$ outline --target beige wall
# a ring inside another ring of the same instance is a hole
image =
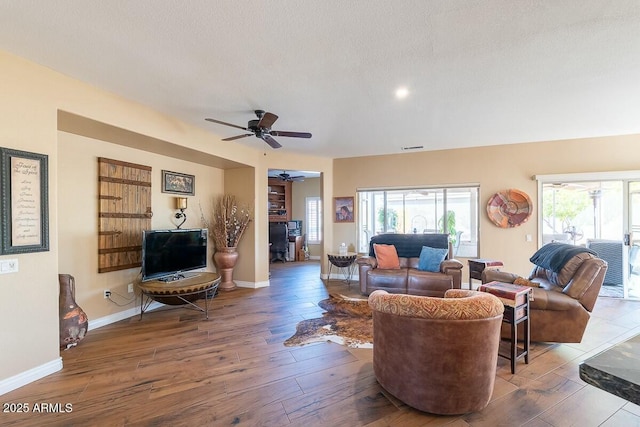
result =
[[[256,262],[258,258],[257,253],[260,249],[262,242],[260,239],[254,239],[256,228],[256,221],[252,221],[245,232],[238,246],[238,260],[234,272],[234,280],[240,285],[253,287],[261,285],[254,282],[261,282],[266,285],[266,278],[263,269],[260,268]],[[240,203],[245,203],[252,207],[256,196],[256,176],[254,168],[237,168],[225,170],[224,189],[225,193],[236,195]],[[261,273],[256,274],[257,270]]]
[[[537,248],[537,182],[531,179],[533,175],[635,170],[640,169],[640,135],[609,137],[545,142],[391,155],[341,159],[334,160],[334,193],[341,196],[355,195],[356,189],[430,185],[443,185],[473,183],[480,183],[480,257],[503,260],[506,270],[522,274],[528,274],[532,265],[527,261]],[[521,189],[529,194],[534,203],[534,212],[528,222],[519,227],[507,229],[497,228],[486,216],[486,202],[495,192],[509,188]],[[334,241],[344,241],[355,246],[356,231],[355,224],[339,224],[334,227]],[[468,280],[467,260],[462,260],[465,265],[464,282]],[[526,234],[531,234],[534,241],[526,242]]]
[[[303,221],[303,231],[306,227],[306,210],[305,199],[308,197],[321,197],[321,178],[307,178],[303,181],[292,183],[292,219],[301,220]],[[314,258],[320,258],[322,255],[322,245],[316,244],[308,245],[310,256]]]
[[[2,347],[0,354],[0,380],[58,359],[59,354],[58,345],[58,291],[57,264],[58,260],[57,173],[57,149],[56,110],[47,99],[64,96],[63,90],[53,80],[41,85],[35,84],[34,80],[41,70],[28,66],[23,63],[0,54],[0,80],[2,84],[2,95],[0,99],[0,146],[48,155],[49,173],[49,219],[50,251],[18,255],[1,256],[2,259],[19,259],[19,273],[0,275],[0,340]]]
[[[152,210],[151,229],[175,229],[174,194],[161,193],[161,170],[167,170],[195,175],[196,196],[188,196],[187,220],[182,228],[197,228],[202,227],[199,205],[206,211],[212,196],[223,192],[224,178],[223,170],[88,138],[59,131],[58,138],[58,185],[59,248],[58,272],[71,274],[76,280],[76,299],[78,303],[92,320],[139,305],[139,299],[133,301],[133,294],[127,294],[127,284],[140,281],[140,268],[104,273],[97,273],[98,257],[97,253],[98,239],[96,227],[98,215],[97,157],[105,157],[152,167]],[[116,305],[103,298],[103,289],[109,289],[115,292],[113,299],[123,306]],[[210,258],[208,269],[215,271]],[[212,255],[212,241],[208,251]]]
[[[255,219],[241,245],[241,260],[236,278],[248,284],[268,284],[268,257],[254,256],[268,239],[267,227],[266,194],[268,168],[280,169],[294,165],[299,169],[316,170],[332,177],[332,163],[330,159],[284,153],[265,147],[250,148],[241,144],[221,141],[221,136],[211,133],[204,122],[202,128],[188,125],[137,104],[4,52],[0,51],[0,77],[3,95],[0,99],[0,146],[48,155],[49,171],[48,177],[50,250],[45,252],[0,256],[0,259],[18,259],[20,269],[18,273],[0,275],[0,340],[0,391],[49,371],[59,364],[58,273],[70,273],[77,276],[79,306],[87,310],[91,319],[119,310],[102,299],[102,289],[108,287],[126,295],[126,286],[138,272],[134,270],[97,275],[95,261],[97,226],[96,208],[97,174],[94,170],[97,156],[111,157],[150,165],[154,170],[154,188],[158,183],[162,168],[197,174],[196,198],[211,196],[217,191],[237,191],[242,199],[252,202],[255,208]],[[171,197],[153,190],[154,227],[171,226]],[[200,226],[196,207],[190,197],[188,213],[188,225]],[[95,138],[90,135],[97,127],[101,134]],[[332,197],[329,186],[325,197]],[[126,303],[119,311],[131,308]]]

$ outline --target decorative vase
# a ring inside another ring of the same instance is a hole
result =
[[[78,342],[83,339],[88,330],[88,319],[86,314],[77,304],[75,300],[75,281],[74,277],[68,274],[59,274],[59,284],[60,288],[59,299],[60,339],[60,348],[67,348],[77,345]]]
[[[237,247],[223,247],[217,249],[213,256],[217,270],[221,277],[221,280],[218,289],[228,291],[233,290],[237,287],[232,278],[234,268],[238,258]]]

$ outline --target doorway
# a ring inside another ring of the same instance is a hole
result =
[[[268,174],[269,231],[270,268],[276,264],[285,268],[299,262],[318,258],[322,247],[321,234],[317,231],[322,229],[318,219],[321,211],[310,212],[310,207],[316,206],[308,201],[312,199],[317,201],[317,206],[320,206],[321,184],[322,177],[320,172],[312,171],[269,169]],[[276,239],[275,229],[282,228],[280,239]]]
[[[540,235],[542,245],[551,242],[561,242],[589,247],[609,264],[600,296],[640,299],[640,179],[634,171],[626,177],[615,174],[579,174],[575,175],[538,177],[540,186],[539,199]]]

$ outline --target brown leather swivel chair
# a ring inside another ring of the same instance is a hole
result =
[[[529,280],[536,283],[539,287],[533,287],[530,305],[530,341],[544,342],[579,343],[582,339],[583,335],[604,280],[607,269],[607,262],[588,252],[584,252],[573,256],[556,272],[544,267],[534,264],[534,268],[529,276]],[[483,270],[482,277],[482,283],[494,281],[512,283],[520,276],[516,274],[491,270]],[[505,324],[502,329],[502,338],[510,338],[510,332]],[[523,330],[518,330],[518,336],[522,336]]]
[[[383,290],[377,290],[371,293],[368,300],[373,313],[373,366],[375,375],[381,386],[398,399],[419,410],[442,415],[462,414],[481,410],[489,403],[493,390],[496,372],[500,332],[504,307],[499,299],[488,293],[465,290],[454,289],[446,291],[444,298],[419,296],[404,294],[390,294]]]

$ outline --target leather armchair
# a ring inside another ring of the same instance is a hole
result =
[[[452,258],[452,251],[448,234],[382,234],[371,238],[369,256],[357,258],[359,276],[360,290],[363,295],[367,295],[376,290],[384,290],[390,293],[406,293],[414,295],[443,297],[447,289],[461,289],[462,271],[463,266],[461,262]],[[441,264],[438,272],[421,271],[417,269],[422,246],[428,246],[436,248],[447,248],[449,252],[447,257]],[[396,246],[400,262],[400,269],[379,269],[373,248],[374,243],[389,244]]]
[[[530,305],[530,341],[547,342],[577,343],[581,341],[591,313],[596,301],[607,270],[607,263],[589,252],[576,255],[570,259],[558,273],[536,265],[529,276],[529,280],[536,283],[539,287],[533,287]],[[492,270],[483,270],[482,277],[482,283],[494,281],[512,283],[519,277],[517,274]],[[505,325],[502,329],[502,337],[507,338],[511,337],[509,330]],[[523,331],[519,330],[518,333],[521,337]]]
[[[446,291],[444,298],[426,297],[388,293],[381,290],[374,291],[368,299],[373,315],[373,363],[374,373],[381,386],[398,399],[421,411],[445,415],[462,414],[481,410],[488,404],[492,396],[496,372],[500,332],[504,307],[499,299],[488,293],[455,289]]]

